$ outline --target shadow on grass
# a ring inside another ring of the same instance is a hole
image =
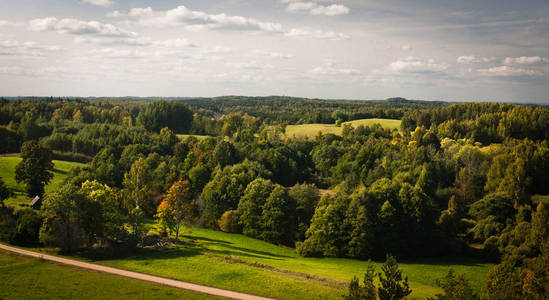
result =
[[[58,169],[54,168],[53,171],[54,173],[65,174],[69,174],[67,173],[69,172]]]
[[[227,244],[232,244],[234,243],[222,240],[212,239],[204,237],[188,235],[182,235],[182,237],[192,240],[198,240],[211,242]]]
[[[185,246],[185,248],[181,247],[153,248],[141,248],[125,251],[118,251],[107,253],[95,250],[89,250],[77,253],[79,257],[95,261],[127,259],[135,260],[166,259],[172,259],[184,257],[190,257],[202,254],[203,250],[199,247],[193,246]]]
[[[220,240],[197,236],[189,236],[185,236],[185,238],[192,240],[196,240],[204,242],[201,248],[205,251],[221,254],[228,255],[235,255],[251,257],[257,258],[272,259],[276,259],[289,258],[289,256],[280,255],[264,251],[255,250],[247,248],[235,246],[234,243],[228,241]],[[227,250],[221,250],[211,249],[206,246],[208,245],[216,245],[223,248],[227,248]]]
[[[440,257],[434,257],[414,258],[402,259],[399,263],[411,265],[425,265],[448,266],[462,266],[477,267],[481,267],[486,264],[491,262],[478,258],[462,256],[442,256]]]

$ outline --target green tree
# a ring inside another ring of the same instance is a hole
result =
[[[11,194],[9,190],[6,186],[3,180],[0,177],[0,206],[2,206],[4,205],[3,201],[8,198]]]
[[[263,229],[261,221],[261,216],[265,202],[273,190],[274,186],[270,180],[266,180],[262,178],[257,178],[247,186],[243,196],[239,202],[237,211],[239,216],[239,223],[242,227],[244,235],[258,238],[260,235]]]
[[[175,238],[178,239],[179,235],[179,229],[181,224],[184,223],[188,225],[190,224],[194,216],[195,209],[195,205],[194,201],[192,197],[191,186],[190,182],[187,180],[179,180],[174,182],[168,191],[164,199],[173,212],[172,214],[174,219],[173,223],[175,227]]]
[[[444,278],[437,280],[437,285],[443,289],[444,294],[437,294],[435,299],[442,300],[474,300],[479,298],[473,292],[473,290],[468,281],[463,274],[460,273],[456,274],[451,268],[448,273]]]
[[[276,185],[269,196],[265,201],[261,218],[263,230],[261,231],[261,238],[272,243],[289,245],[293,244],[296,225],[295,222],[295,201],[287,194],[287,189],[279,185]]]
[[[42,210],[44,211],[45,219],[40,232],[40,240],[43,244],[59,247],[62,252],[71,253],[86,242],[86,239],[83,227],[84,223],[84,214],[87,212],[82,209],[86,206],[86,198],[79,188],[69,184],[66,184],[56,191],[46,196],[44,200]]]
[[[320,199],[320,194],[318,189],[314,185],[310,184],[297,184],[289,189],[289,195],[293,198],[296,203],[296,215],[297,227],[296,240],[301,240],[301,241],[305,239],[305,234],[310,225],[311,218],[313,217],[316,205]]]
[[[36,142],[34,141],[29,141],[24,143],[21,149],[21,155],[22,161],[17,164],[15,171],[15,178],[17,182],[24,182],[27,186],[27,194],[32,197],[37,195],[42,197],[44,192],[44,185],[48,184],[53,177],[53,172],[52,153],[49,149],[45,148]]]
[[[392,255],[388,254],[385,262],[381,269],[382,269],[383,273],[378,273],[378,277],[381,285],[378,291],[380,300],[392,300],[401,299],[409,295],[412,291],[409,286],[407,277],[402,278],[402,272],[398,269],[398,265],[396,259]]]

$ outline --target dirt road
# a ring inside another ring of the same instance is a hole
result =
[[[6,250],[20,254],[34,257],[59,263],[97,271],[126,277],[146,281],[168,286],[184,289],[188,290],[227,298],[249,300],[266,300],[271,299],[262,297],[221,289],[185,282],[146,274],[119,269],[100,265],[73,260],[22,249],[0,244],[0,249]]]

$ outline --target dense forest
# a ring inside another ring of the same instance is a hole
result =
[[[157,219],[164,228],[164,238],[179,235],[180,225],[199,226],[236,233],[295,248],[300,255],[370,259],[384,258],[390,253],[398,258],[455,254],[483,257],[499,264],[490,272],[483,289],[483,299],[545,299],[549,293],[549,113],[548,107],[510,104],[425,102],[394,98],[381,101],[332,101],[279,97],[254,98],[240,97],[219,97],[171,101],[127,99],[0,99],[0,153],[19,153],[23,159],[16,171],[16,180],[27,183],[28,197],[45,196],[40,211],[1,206],[0,239],[21,245],[45,244],[71,252],[97,245],[126,248],[145,246],[149,238],[142,226],[147,219]],[[313,139],[297,139],[284,136],[286,124],[333,123],[365,118],[402,119],[401,130],[384,129],[381,125],[352,127],[344,124],[341,135],[319,134]],[[73,169],[61,190],[44,195],[44,186],[51,178],[51,159],[85,162],[87,167]],[[11,193],[0,183],[0,198],[5,199]]]

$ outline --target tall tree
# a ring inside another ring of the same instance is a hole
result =
[[[51,150],[45,148],[36,142],[34,141],[29,141],[24,143],[21,149],[21,153],[22,161],[16,166],[15,173],[15,178],[17,182],[24,182],[27,186],[27,194],[32,197],[37,195],[42,197],[44,192],[44,185],[48,184],[53,177],[52,169],[53,171],[52,154]]]
[[[188,180],[179,180],[173,183],[164,199],[166,201],[166,205],[174,212],[171,215],[174,219],[173,223],[175,227],[176,240],[179,235],[179,230],[181,223],[185,223],[189,224],[194,216],[195,206],[194,201],[192,196],[191,185]]]
[[[398,269],[398,265],[396,259],[391,255],[387,255],[386,261],[382,267],[383,275],[379,272],[378,275],[381,285],[378,291],[380,300],[392,300],[401,299],[409,295],[412,291],[409,287],[408,281],[408,277],[402,278],[402,272]]]

